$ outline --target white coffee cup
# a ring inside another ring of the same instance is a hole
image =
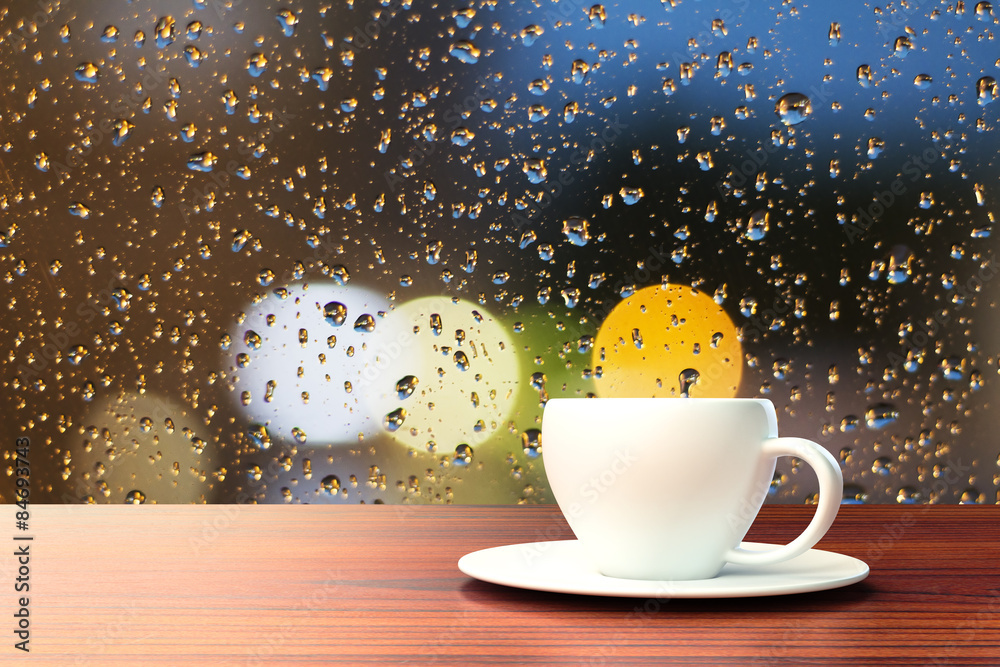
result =
[[[558,398],[546,402],[542,428],[545,470],[556,501],[585,551],[602,574],[612,577],[649,580],[690,580],[716,577],[726,563],[765,565],[791,559],[814,547],[833,522],[842,500],[843,476],[834,457],[814,441],[793,437],[777,437],[777,417],[772,403],[763,399],[665,398]],[[766,498],[778,456],[795,456],[812,466],[819,480],[819,502],[812,520],[804,532],[787,545],[766,551],[750,551],[739,546]]]

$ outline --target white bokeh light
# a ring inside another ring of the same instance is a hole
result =
[[[269,434],[313,446],[357,444],[359,434],[370,435],[380,428],[380,415],[372,416],[364,396],[364,371],[374,363],[382,332],[381,314],[389,305],[383,296],[359,286],[322,282],[318,283],[297,283],[278,289],[247,309],[245,319],[231,329],[232,344],[225,354],[236,369],[235,398],[254,422],[266,425]],[[342,304],[346,309],[342,324],[334,325],[324,314],[324,307],[330,303]],[[355,323],[361,316],[371,316],[372,329],[356,328]]]

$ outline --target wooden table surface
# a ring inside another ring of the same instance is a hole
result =
[[[497,545],[573,537],[556,507],[350,506],[78,506],[36,505],[31,507],[30,578],[30,654],[15,650],[12,629],[1,630],[0,663],[169,665],[358,664],[706,664],[1000,665],[1000,507],[845,506],[820,547],[862,558],[872,567],[869,579],[844,589],[798,595],[718,600],[622,599],[543,593],[507,588],[470,579],[457,570],[456,561],[467,552]],[[766,506],[747,539],[776,542],[792,538],[807,523],[811,507]],[[12,590],[18,566],[9,554],[0,560],[5,628],[10,626],[18,595]]]

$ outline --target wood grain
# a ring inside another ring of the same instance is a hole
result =
[[[466,552],[497,545],[573,537],[553,506],[502,507],[386,506],[33,506],[30,663],[61,665],[296,664],[625,664],[1000,665],[1000,507],[845,507],[820,547],[865,559],[873,570],[868,580],[844,589],[802,595],[726,600],[617,599],[531,592],[470,580],[457,569],[456,560]],[[777,541],[790,539],[809,521],[810,507],[766,506],[747,539]],[[0,662],[26,665],[7,629]],[[0,565],[0,578],[12,583],[15,568],[8,556]],[[17,601],[6,583],[5,610]]]

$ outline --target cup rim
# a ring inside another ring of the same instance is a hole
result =
[[[728,405],[758,405],[764,412],[768,423],[769,437],[775,438],[779,436],[777,416],[777,410],[771,400],[767,398],[745,398],[741,397],[723,398],[701,397],[642,397],[638,398],[624,397],[558,397],[547,400],[542,415],[542,421],[543,433],[546,415],[551,414],[553,418],[559,418],[547,408],[559,406],[565,406],[565,410],[561,409],[557,411],[561,417],[567,414],[578,414],[585,401],[597,401],[605,405],[617,403],[646,404],[655,404],[661,408],[672,401],[676,405],[713,405],[717,406]]]
[[[749,402],[766,403],[773,404],[771,400],[767,398],[749,397],[731,397],[727,398],[721,397],[602,397],[596,396],[594,397],[560,397],[550,398],[545,402],[548,404],[559,402],[584,401],[628,401],[632,402],[645,401],[651,402],[674,401],[715,402],[740,402],[745,403]]]

